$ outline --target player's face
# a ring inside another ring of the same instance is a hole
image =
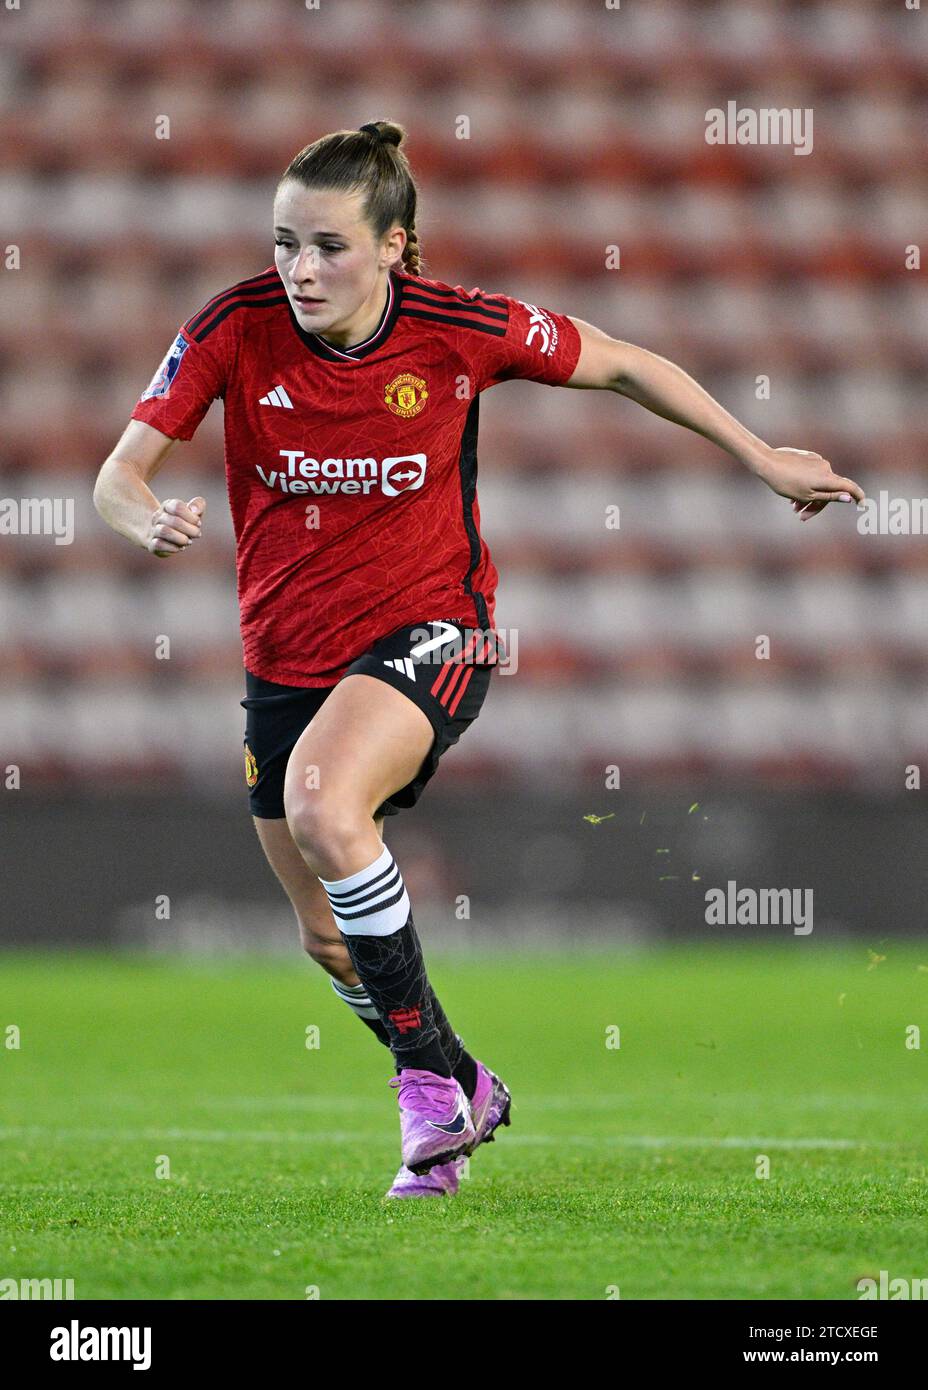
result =
[[[389,235],[380,243],[376,242],[371,229],[362,216],[363,194],[321,189],[309,189],[290,179],[279,188],[274,204],[275,263],[299,323],[308,331],[321,333],[351,329],[353,321],[360,321],[370,309],[379,314],[384,291],[379,289],[383,274],[402,254],[402,232],[398,243]]]

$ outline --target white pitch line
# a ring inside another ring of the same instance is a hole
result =
[[[301,1095],[213,1096],[197,1098],[197,1107],[207,1111],[246,1112],[255,1117],[275,1112],[293,1112],[353,1114],[371,1114],[385,1097]],[[614,1112],[621,1118],[625,1107],[637,1105],[642,1097],[631,1093],[580,1095],[526,1095],[520,1092],[517,1099],[519,1117],[539,1112]],[[799,1098],[797,1103],[804,1109],[833,1109],[850,1106],[859,1109],[878,1109],[885,1104],[879,1097],[853,1097],[818,1094]],[[150,1109],[150,1102],[136,1094],[114,1093],[111,1097],[111,1108],[119,1113]],[[712,1104],[719,1109],[745,1109],[745,1098],[739,1095],[714,1096]],[[928,1097],[909,1097],[906,1103],[909,1110],[928,1108]]]
[[[322,1131],[264,1131],[157,1127],[123,1129],[80,1127],[14,1126],[0,1128],[0,1141],[30,1138],[67,1139],[108,1142],[121,1140],[126,1142],[175,1140],[197,1143],[286,1143],[313,1144],[355,1143],[363,1139],[382,1141],[387,1137],[382,1130]],[[679,1147],[764,1150],[768,1149],[831,1150],[891,1147],[894,1142],[821,1137],[671,1136],[606,1134],[599,1136],[522,1134],[504,1135],[505,1144],[521,1146],[667,1148]]]
[[[0,1140],[18,1138],[34,1138],[67,1139],[108,1142],[123,1140],[127,1142],[176,1140],[200,1143],[289,1143],[347,1143],[385,1137],[371,1130],[294,1132],[290,1131],[240,1131],[178,1128],[174,1127],[122,1129],[23,1126],[0,1128]]]
[[[883,1147],[885,1141],[880,1141],[875,1145],[869,1140],[858,1140],[831,1138],[782,1138],[738,1136],[665,1136],[643,1135],[567,1136],[538,1136],[530,1134],[513,1136],[513,1141],[525,1144],[562,1144],[589,1147],[605,1144],[623,1147],[654,1148],[693,1147],[748,1149],[762,1151],[766,1149],[852,1149],[860,1147]],[[507,1135],[506,1143],[511,1142]]]

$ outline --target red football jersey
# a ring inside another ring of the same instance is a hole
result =
[[[187,322],[131,415],[175,439],[190,440],[214,398],[224,398],[226,475],[235,534],[244,665],[259,677],[289,685],[328,686],[377,640],[404,625],[444,618],[492,632],[497,572],[480,532],[476,450],[479,392],[498,382],[519,377],[559,386],[572,376],[580,354],[579,332],[567,317],[503,295],[465,289],[393,270],[382,320],[367,341],[342,351],[300,327],[274,266],[216,296]]]

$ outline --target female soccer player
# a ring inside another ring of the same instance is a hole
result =
[[[331,976],[335,991],[393,1051],[401,1121],[402,1165],[388,1196],[453,1194],[463,1159],[509,1120],[510,1096],[502,1081],[464,1049],[430,985],[400,869],[382,839],[383,818],[415,804],[443,754],[479,714],[499,652],[493,619],[497,573],[480,533],[476,446],[479,392],[509,378],[618,392],[717,443],[808,518],[831,501],[863,500],[863,491],[812,451],[770,447],[740,424],[676,365],[574,318],[508,297],[422,278],[416,224],[417,193],[396,123],[380,121],[322,137],[295,155],[279,183],[274,204],[275,265],[217,295],[185,323],[97,477],[96,508],[112,528],[160,558],[183,553],[202,535],[204,498],[158,500],[148,486],[178,440],[189,440],[215,397],[225,400],[225,468],[235,533],[246,688],[245,764],[250,804],[261,846],[295,909],[304,948]]]

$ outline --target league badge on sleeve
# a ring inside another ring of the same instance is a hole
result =
[[[140,398],[142,401],[167,396],[172,381],[178,369],[182,357],[191,344],[179,333],[158,369],[150,384]]]

